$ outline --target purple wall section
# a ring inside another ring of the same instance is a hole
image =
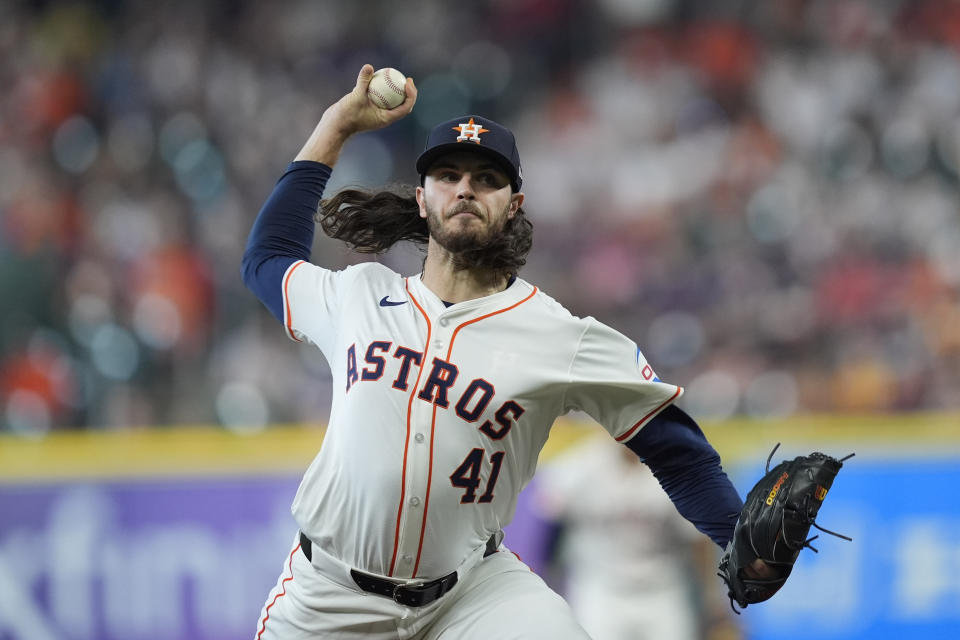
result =
[[[296,528],[288,509],[300,477],[215,478],[11,486],[0,486],[0,640],[223,640],[253,636],[261,606],[277,577]]]
[[[253,637],[262,605],[278,577],[297,528],[288,510],[299,481],[299,475],[261,477],[106,481],[29,485],[0,485],[0,640],[231,640]],[[519,518],[508,531],[507,544],[532,565],[540,561],[533,539],[539,521],[524,513],[522,497]]]

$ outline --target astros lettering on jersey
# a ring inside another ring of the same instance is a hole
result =
[[[300,260],[288,267],[283,279],[284,324],[290,338],[315,344],[332,367],[334,386],[330,420],[323,446],[304,476],[293,504],[293,513],[304,534],[327,553],[362,571],[398,578],[442,576],[458,568],[493,536],[498,539],[514,512],[518,494],[531,478],[554,419],[572,410],[584,410],[621,442],[630,439],[651,417],[682,395],[682,388],[659,381],[634,342],[592,318],[578,318],[520,277],[500,293],[447,306],[415,276],[405,277],[372,262],[334,272]]]

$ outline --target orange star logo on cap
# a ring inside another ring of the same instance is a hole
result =
[[[479,134],[487,132],[490,130],[485,129],[479,124],[475,124],[474,119],[471,117],[468,123],[463,123],[451,128],[460,132],[460,134],[455,141],[459,142],[466,141],[471,141],[478,144],[480,143],[480,139]]]

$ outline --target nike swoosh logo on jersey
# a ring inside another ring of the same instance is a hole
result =
[[[388,300],[388,296],[384,296],[379,303],[381,307],[399,306],[407,303],[407,300],[396,302]]]

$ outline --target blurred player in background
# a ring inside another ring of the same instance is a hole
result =
[[[548,560],[551,582],[557,582],[579,621],[594,640],[733,640],[742,637],[724,596],[716,587],[717,549],[686,520],[677,511],[647,466],[631,451],[604,438],[591,438],[539,468],[534,486],[533,503],[538,516],[550,523]]]

